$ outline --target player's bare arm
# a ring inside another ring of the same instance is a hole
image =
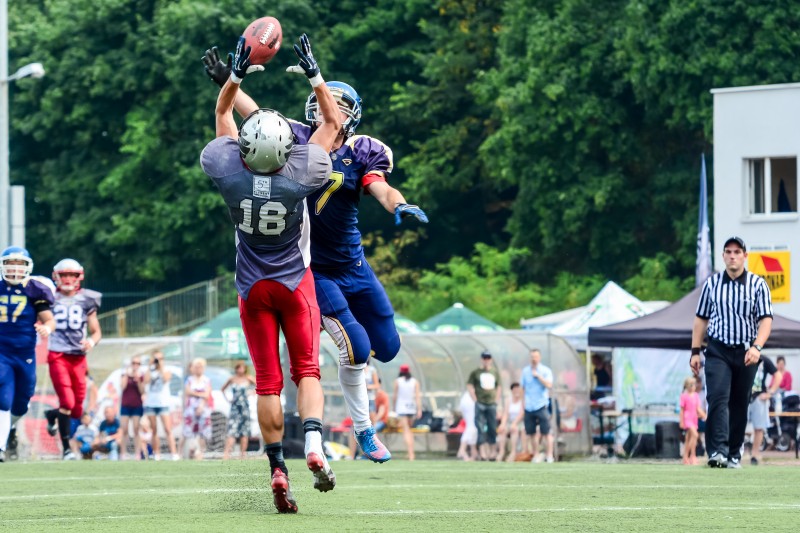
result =
[[[233,115],[234,102],[241,82],[247,74],[257,71],[261,71],[265,68],[260,65],[251,65],[249,58],[251,48],[245,45],[245,38],[241,36],[237,44],[236,54],[234,56],[232,70],[229,78],[223,86],[218,97],[215,113],[216,119],[216,137],[228,136],[235,139],[238,137],[238,130]]]
[[[86,322],[89,333],[89,337],[81,341],[83,351],[87,353],[99,343],[102,337],[101,327],[96,312],[92,312],[87,317]]]
[[[319,67],[313,55],[308,35],[304,34],[299,38],[299,44],[294,44],[294,51],[298,58],[298,65],[287,68],[287,72],[302,73],[307,77],[316,95],[324,121],[314,132],[309,140],[309,144],[318,144],[329,153],[341,129],[341,115],[336,101],[321,75]]]
[[[48,310],[38,312],[37,314],[38,322],[33,326],[41,338],[47,338],[56,328],[53,312]]]
[[[428,223],[428,218],[424,211],[416,205],[408,204],[401,192],[392,187],[384,181],[376,181],[369,184],[365,189],[389,212],[395,214],[395,221],[398,226],[406,217],[413,217],[423,223]],[[374,174],[384,174],[381,172],[371,171]]]

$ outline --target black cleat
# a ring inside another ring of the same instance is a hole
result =
[[[16,427],[12,427],[10,431],[7,443],[7,456],[9,460],[16,460],[18,457],[18,440],[16,434]]]
[[[47,433],[51,436],[55,437],[57,432],[57,422],[55,410],[49,410],[45,412],[45,416],[47,420]]]
[[[708,466],[714,468],[728,468],[728,458],[722,454],[718,452],[714,452],[709,458],[708,462]]]

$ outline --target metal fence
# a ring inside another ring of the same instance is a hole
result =
[[[226,309],[236,305],[237,301],[233,275],[230,275],[199,283],[127,306],[106,312],[98,315],[104,337],[130,337],[153,336],[182,334],[201,324],[210,320]]]

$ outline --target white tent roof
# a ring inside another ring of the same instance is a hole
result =
[[[579,314],[552,329],[551,333],[566,338],[577,350],[586,350],[588,343],[588,327],[597,327],[634,319],[650,313],[654,310],[610,280],[603,288]]]

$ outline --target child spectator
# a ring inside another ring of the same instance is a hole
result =
[[[139,430],[139,438],[141,445],[141,452],[139,458],[143,460],[154,459],[153,447],[152,446],[153,431],[148,417],[142,417],[140,421]]]
[[[477,460],[478,456],[477,443],[478,432],[475,423],[475,402],[469,392],[465,392],[462,396],[459,408],[461,412],[464,425],[464,429],[460,441],[460,446],[457,455],[457,457],[465,461],[470,461]]]
[[[683,391],[680,397],[680,426],[686,433],[684,450],[683,455],[683,464],[697,464],[696,451],[698,435],[698,419],[705,419],[705,413],[700,405],[700,399],[696,390],[696,381],[695,377],[690,377],[685,379]]]
[[[212,433],[211,418],[212,385],[209,378],[205,376],[206,360],[202,358],[195,358],[190,365],[190,374],[185,381],[185,392],[186,404],[184,412],[183,438],[180,451],[185,452],[187,441],[190,442],[189,449],[189,456],[201,460],[208,442],[211,438]]]
[[[99,433],[98,429],[92,422],[92,417],[89,412],[84,411],[80,419],[81,423],[77,428],[73,436],[72,443],[73,450],[76,456],[79,452],[84,459],[92,459],[93,451],[93,445]]]

